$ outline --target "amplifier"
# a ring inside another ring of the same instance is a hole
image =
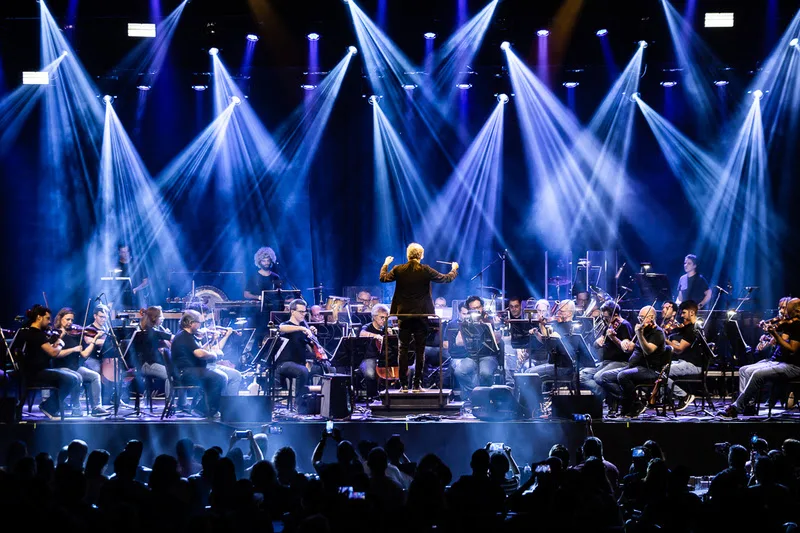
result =
[[[342,419],[351,416],[351,380],[349,374],[329,374],[322,376],[322,401],[320,414],[324,417],[330,419]]]

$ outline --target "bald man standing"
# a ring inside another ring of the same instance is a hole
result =
[[[623,340],[623,350],[633,341],[633,351],[626,368],[619,369],[610,371],[602,375],[599,383],[607,392],[609,396],[618,399],[622,415],[634,417],[644,412],[646,406],[637,401],[635,395],[635,388],[637,384],[654,382],[658,377],[662,367],[666,364],[667,354],[665,347],[666,343],[664,332],[656,323],[656,309],[652,306],[645,306],[640,310],[637,323],[634,329],[635,335],[635,341]]]

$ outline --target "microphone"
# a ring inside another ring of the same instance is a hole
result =
[[[439,261],[438,260],[435,262],[439,264],[452,265],[453,262]]]
[[[623,263],[623,264],[618,270],[615,276],[615,279],[619,279],[619,278],[623,271],[626,265],[626,262]]]
[[[730,295],[730,293],[728,291],[717,285],[715,285],[715,288],[724,293]]]
[[[619,285],[619,288],[623,290],[628,292],[632,292],[632,289],[629,288],[625,286],[621,285]]]
[[[745,289],[746,290],[750,292],[751,291],[755,290],[759,288],[758,286],[746,286]]]
[[[96,301],[100,301],[101,299],[105,294],[106,293],[102,292],[93,300]]]

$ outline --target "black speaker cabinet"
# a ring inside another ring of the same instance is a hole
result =
[[[572,419],[574,414],[590,414],[593,419],[598,420],[602,420],[603,410],[602,398],[589,394],[574,395],[568,394],[563,395],[552,395],[552,413],[554,418],[559,418]]]
[[[221,421],[237,423],[241,422],[266,423],[272,421],[272,406],[269,395],[262,395],[258,396],[221,396],[220,407]]]
[[[349,374],[329,374],[322,376],[322,401],[320,414],[324,417],[330,419],[342,419],[352,415],[350,398],[351,392],[351,380]]]
[[[484,420],[509,420],[521,417],[521,412],[519,404],[515,398],[511,388],[504,385],[494,385],[490,387],[477,387],[473,390],[470,398],[472,403],[472,412],[475,417]]]

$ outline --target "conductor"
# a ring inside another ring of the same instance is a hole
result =
[[[424,249],[419,243],[410,243],[407,248],[407,263],[393,267],[390,272],[387,267],[395,260],[391,255],[386,258],[380,272],[380,281],[384,283],[397,282],[391,306],[391,315],[433,315],[435,310],[431,294],[431,282],[440,283],[450,283],[456,278],[459,265],[455,261],[451,265],[451,271],[447,274],[442,274],[429,266],[420,263],[424,256]],[[420,385],[424,369],[424,352],[428,329],[427,318],[423,316],[415,317],[406,317],[400,316],[398,320],[399,330],[398,334],[399,346],[398,350],[401,391],[408,392],[408,349],[412,337],[414,338],[415,370],[413,385],[413,392],[421,391]]]

